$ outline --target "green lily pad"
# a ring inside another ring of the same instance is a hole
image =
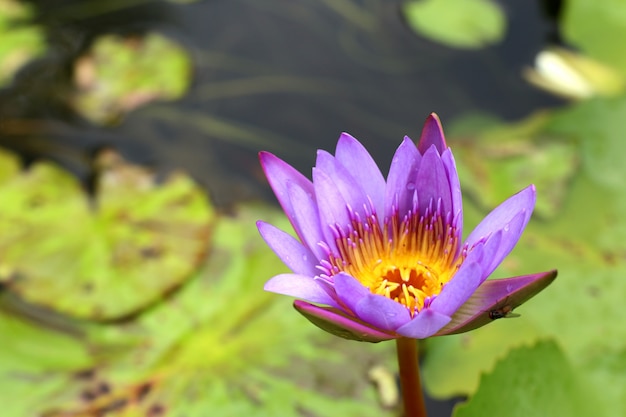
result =
[[[403,13],[409,25],[415,32],[433,40],[452,47],[473,49],[482,47],[499,42],[503,38],[506,26],[506,21],[502,11],[496,3],[490,0],[420,0],[403,3]]]
[[[576,142],[554,135],[545,134],[542,130],[548,121],[546,114],[539,113],[519,123],[507,125],[491,121],[480,133],[469,133],[456,137],[452,136],[452,149],[456,157],[462,188],[485,208],[493,208],[505,199],[532,183],[536,185],[539,195],[534,212],[543,217],[552,217],[557,213],[567,194],[568,184],[577,170],[579,156]],[[474,123],[466,119],[458,122],[462,125],[480,125],[482,117]]]
[[[191,60],[186,51],[178,44],[162,35],[154,33],[141,37],[129,37],[125,38],[109,35],[97,39],[90,52],[77,60],[74,69],[74,75],[77,92],[73,101],[74,109],[95,123],[106,124],[116,122],[126,113],[149,102],[157,100],[172,100],[180,98],[186,91],[191,79]]]
[[[42,53],[45,47],[45,43],[43,33],[38,26],[24,24],[32,15],[32,9],[20,1],[8,0],[0,0],[0,40],[0,86],[4,85],[12,79],[16,71],[26,63],[38,56]]]
[[[554,342],[544,341],[532,347],[524,347],[513,350],[503,360],[499,362],[491,373],[483,376],[478,392],[466,403],[456,407],[453,417],[494,417],[504,415],[512,417],[547,416],[599,416],[606,415],[599,406],[597,391],[590,390],[588,384],[581,375],[568,361],[566,357]]]
[[[262,218],[276,224],[287,224],[284,215],[277,210],[256,206],[252,208],[240,208],[231,216],[217,219],[213,236],[213,249],[202,268],[183,289],[131,322],[90,328],[86,337],[95,356],[107,359],[79,377],[71,378],[57,396],[40,407],[48,417],[59,417],[68,415],[89,416],[106,411],[108,416],[143,415],[184,415],[188,416],[223,415],[292,416],[334,414],[368,416],[394,415],[378,404],[377,392],[364,375],[372,364],[393,362],[393,345],[370,346],[337,339],[318,330],[292,309],[290,299],[262,291],[262,285],[271,275],[284,272],[286,268],[264,243],[253,226],[256,219]]]
[[[598,0],[594,1],[584,0],[568,0],[565,5],[562,19],[563,35],[568,42],[584,51],[590,56],[615,67],[623,74],[626,74],[626,57],[623,51],[623,40],[626,36],[626,8],[621,0]]]
[[[39,326],[25,319],[0,310],[0,335],[2,335],[2,347],[0,351],[0,401],[3,415],[14,416],[41,415],[37,405],[53,399],[56,392],[66,384],[66,375],[91,365],[91,360],[85,346],[75,337]]]
[[[148,170],[127,164],[116,155],[109,153],[100,156],[102,168],[97,180],[97,196],[90,202],[74,177],[53,164],[40,162],[0,183],[0,198],[2,202],[0,213],[0,254],[0,282],[25,300],[76,317],[99,320],[111,320],[127,316],[157,301],[165,294],[183,283],[201,262],[208,246],[209,227],[213,214],[202,190],[189,178],[181,174],[174,174],[162,183],[156,183],[153,175]],[[10,172],[15,167],[11,166],[0,171]]]

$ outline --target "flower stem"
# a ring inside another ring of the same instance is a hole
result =
[[[397,350],[401,387],[405,413],[403,417],[427,417],[421,384],[419,370],[417,341],[415,339],[403,338],[397,339]]]

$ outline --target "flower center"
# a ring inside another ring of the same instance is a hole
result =
[[[415,215],[410,212],[401,220],[395,215],[381,227],[375,214],[368,216],[363,222],[357,214],[352,213],[352,227],[348,233],[336,230],[336,243],[339,254],[330,254],[329,258],[330,268],[326,268],[331,276],[341,272],[347,273],[355,278],[373,293],[385,296],[406,306],[412,315],[420,311],[428,301],[439,294],[444,286],[454,275],[465,257],[464,252],[459,255],[459,243],[456,229],[450,225],[451,221],[436,211],[431,215],[428,209],[424,215]]]

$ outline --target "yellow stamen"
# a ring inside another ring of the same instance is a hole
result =
[[[463,260],[463,255],[457,256],[459,243],[457,233],[454,227],[447,224],[440,214],[428,217],[408,216],[401,222],[396,216],[392,216],[391,221],[382,228],[374,215],[369,217],[364,222],[353,220],[351,233],[340,235],[336,240],[338,255],[328,257],[334,273],[345,272],[354,277],[373,293],[382,295],[407,306],[412,316],[423,308],[426,299],[438,295],[446,283],[453,277]]]

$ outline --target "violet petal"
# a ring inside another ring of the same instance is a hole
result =
[[[356,315],[363,321],[383,330],[392,331],[407,323],[411,318],[407,308],[399,303],[383,296],[370,293],[359,301],[356,306]]]
[[[323,259],[326,255],[325,251],[318,244],[326,240],[320,221],[318,208],[314,195],[308,193],[296,184],[290,184],[288,187],[288,197],[294,209],[292,220],[292,224],[299,238],[315,255],[319,259]],[[334,241],[330,241],[331,248],[334,248]]]
[[[297,274],[281,274],[273,277],[265,283],[264,288],[267,291],[290,296],[298,298],[315,303],[323,304],[335,307],[338,307],[338,303],[334,300],[321,283],[311,277]]]
[[[449,282],[445,284],[440,294],[434,298],[430,305],[430,308],[447,316],[452,316],[457,309],[470,298],[472,293],[476,290],[484,279],[484,275],[480,263],[482,255],[482,244],[479,244],[475,249],[470,252],[459,269]]]
[[[429,337],[435,334],[452,319],[448,316],[438,312],[429,308],[425,308],[410,321],[396,330],[396,333],[408,338],[423,339]]]
[[[414,178],[421,161],[421,157],[415,145],[410,138],[405,137],[403,141],[394,154],[387,179],[387,184],[385,192],[385,206],[384,217],[389,218],[393,213],[394,207],[398,212],[401,218],[410,208],[415,186],[407,187],[409,178]]]
[[[450,149],[446,149],[442,155],[442,160],[449,184],[450,188],[452,202],[451,205],[451,211],[454,221],[455,221],[454,226],[456,228],[458,240],[461,241],[462,237],[463,224],[462,197],[461,188],[454,158]]]
[[[523,213],[524,220],[521,225],[523,231],[532,213],[535,204],[536,194],[534,185],[533,184],[507,199],[487,215],[480,223],[470,234],[465,242],[470,246],[484,238],[502,229],[519,213]]]
[[[415,183],[414,186],[418,193],[419,201],[419,211],[422,215],[432,202],[434,210],[441,199],[441,206],[443,214],[449,212],[452,208],[452,197],[447,175],[440,156],[433,145],[424,153],[416,176],[414,179]]]
[[[297,274],[311,276],[315,276],[317,272],[316,268],[317,260],[312,252],[292,236],[270,224],[258,220],[257,227],[262,237],[271,249],[274,251],[287,267]]]
[[[385,190],[385,180],[378,166],[369,153],[361,143],[353,137],[346,133],[342,133],[338,141],[335,154],[336,158],[353,176],[365,193],[371,200],[379,216],[383,214]]]
[[[441,156],[447,147],[440,119],[435,113],[431,113],[426,120],[422,131],[418,145],[418,148],[422,156],[433,144]]]
[[[304,316],[312,323],[323,330],[345,339],[369,342],[378,342],[398,338],[398,335],[386,333],[378,329],[373,328],[355,318],[351,317],[336,309],[320,307],[302,301],[296,300],[293,307]]]
[[[492,312],[500,312],[505,315],[537,294],[550,284],[557,277],[557,270],[509,278],[485,281],[474,293],[466,303],[462,305],[452,317],[452,321],[439,331],[437,335],[461,333],[475,329],[489,323],[494,320]]]
[[[261,164],[269,183],[282,207],[290,221],[293,217],[294,211],[288,196],[288,185],[292,183],[296,184],[306,192],[312,194],[314,189],[312,182],[294,168],[271,153],[265,152],[260,152],[259,157]]]
[[[315,168],[313,170],[313,176],[315,192],[319,213],[321,227],[327,242],[331,242],[335,240],[334,234],[331,228],[337,225],[350,225],[350,218],[346,203],[331,177],[323,171]]]
[[[318,151],[318,155],[315,168],[317,172],[321,171],[331,179],[334,185],[342,196],[345,203],[343,207],[349,206],[355,212],[357,212],[364,217],[372,212],[372,208],[367,194],[360,184],[350,172],[334,157],[327,152],[323,151]]]
[[[364,287],[360,282],[350,275],[345,273],[339,273],[333,277],[335,291],[338,297],[352,312],[356,314],[357,304],[364,298],[371,294],[368,288]]]

